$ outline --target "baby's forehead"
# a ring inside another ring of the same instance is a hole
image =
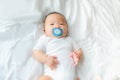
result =
[[[56,20],[54,19],[59,20],[63,21],[61,20],[65,21],[65,19],[63,15],[59,14],[51,14],[47,16],[46,19],[47,20],[51,19],[49,20]]]

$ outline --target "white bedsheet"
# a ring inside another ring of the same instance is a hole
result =
[[[81,80],[97,80],[96,78],[100,77],[101,79],[102,80],[120,80],[120,62],[119,64],[120,58],[120,0],[0,0],[0,80],[36,80],[37,77],[42,74],[42,69],[43,71],[42,65],[31,57],[32,52],[32,48],[33,48],[35,43],[38,38],[42,33],[41,28],[42,30],[42,22],[43,16],[52,11],[56,11],[60,12],[66,16],[68,22],[69,28],[69,35],[73,37],[78,43],[79,45],[83,50],[83,57],[81,62],[80,62],[78,70],[79,70],[79,76]]]

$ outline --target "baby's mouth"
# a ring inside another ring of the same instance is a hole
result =
[[[63,32],[63,29],[59,28],[53,28],[52,31],[52,35],[56,37],[58,37],[62,36]]]

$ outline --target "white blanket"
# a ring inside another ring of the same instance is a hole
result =
[[[120,1],[118,0],[0,0],[0,80],[36,80],[38,76],[42,74],[43,69],[42,64],[41,64],[32,58],[31,53],[32,55],[32,50],[38,38],[42,33],[42,22],[43,16],[44,16],[48,13],[54,11],[60,12],[65,15],[67,19],[69,27],[69,35],[72,36],[83,50],[83,57],[78,67],[79,75],[80,79],[83,80],[95,80],[99,79],[104,80],[120,80],[120,62],[119,64],[120,58]]]

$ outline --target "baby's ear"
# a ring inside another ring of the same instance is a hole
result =
[[[43,29],[43,32],[45,32],[45,29]]]
[[[45,34],[45,28],[44,28],[42,30]]]
[[[43,34],[45,34],[45,29],[42,29]]]
[[[44,33],[45,31],[45,24],[43,22],[42,27],[43,25],[42,29]]]

